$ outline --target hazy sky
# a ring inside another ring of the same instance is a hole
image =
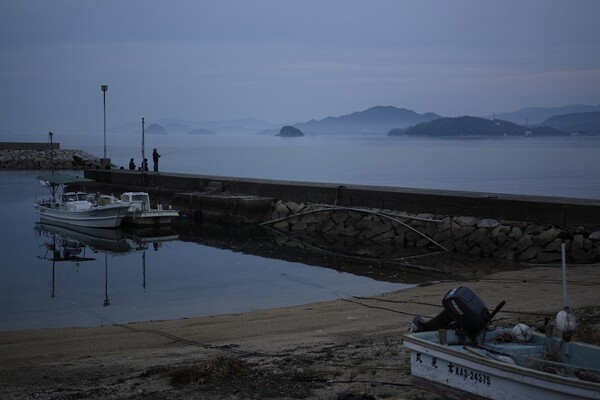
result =
[[[492,1],[470,0],[392,0],[388,1],[318,0],[217,0],[213,1],[147,0],[58,1],[2,0],[0,4],[0,131],[31,132],[102,126],[103,110],[101,84],[107,84],[107,122],[109,126],[170,116],[190,120],[214,120],[252,117],[273,122],[298,122],[345,114],[378,105],[394,105],[422,113],[430,111],[447,116],[486,115],[533,106],[551,107],[572,104],[600,104],[600,0],[512,0]]]

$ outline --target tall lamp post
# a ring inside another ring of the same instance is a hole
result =
[[[104,157],[102,158],[106,159],[106,92],[108,88],[108,85],[101,85],[101,89],[103,93],[104,113]]]

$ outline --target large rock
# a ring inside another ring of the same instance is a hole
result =
[[[522,261],[530,261],[537,257],[539,253],[543,252],[543,248],[540,246],[531,246],[527,248],[524,251],[519,254],[518,259]]]
[[[455,222],[459,225],[463,227],[474,227],[481,221],[477,218],[468,216],[461,216],[456,218],[455,217]]]
[[[533,243],[537,245],[544,246],[551,242],[558,237],[561,233],[561,231],[555,228],[550,228],[549,230],[543,231],[537,235],[533,237]]]
[[[491,235],[493,237],[497,237],[501,235],[503,235],[507,236],[511,233],[512,227],[508,225],[499,225],[493,229]]]
[[[526,235],[520,238],[518,242],[517,249],[519,253],[523,252],[526,249],[532,246],[533,244],[532,240],[530,235]]]
[[[471,246],[475,245],[484,240],[484,238],[487,239],[488,235],[488,231],[484,228],[480,228],[472,232],[468,237],[468,242]]]
[[[590,234],[588,238],[595,241],[600,241],[600,231],[595,231]]]
[[[492,229],[498,227],[500,224],[497,220],[493,219],[482,219],[477,225],[478,228],[487,228]]]
[[[520,227],[514,226],[511,230],[509,236],[510,237],[516,240],[520,240],[521,239],[523,235],[522,231]]]
[[[438,232],[442,232],[451,230],[452,226],[452,219],[449,217],[445,217],[442,221],[442,222],[438,224],[437,228]]]
[[[463,227],[461,228],[457,231],[454,234],[455,239],[460,239],[473,233],[476,229],[473,225],[472,227]]]
[[[562,246],[562,240],[557,238],[545,245],[544,250],[546,252],[561,252]]]

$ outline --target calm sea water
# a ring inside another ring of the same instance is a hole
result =
[[[164,171],[239,177],[265,178],[334,183],[367,184],[416,188],[428,188],[600,199],[600,137],[515,138],[463,139],[434,139],[378,136],[374,137],[355,136],[333,137],[324,136],[293,138],[266,136],[192,136],[186,135],[150,136],[145,137],[145,153],[151,164],[152,149],[156,147],[161,154],[160,169]],[[107,155],[116,164],[126,167],[132,156],[139,166],[141,159],[141,137],[110,134],[107,139]],[[61,143],[62,147],[82,149],[101,156],[104,152],[102,135],[96,138],[67,135],[55,135],[55,140]],[[29,136],[26,140],[45,141],[45,137],[34,139]]]
[[[2,260],[0,270],[0,330],[66,326],[91,326],[140,320],[167,319],[227,313],[299,304],[358,295],[367,296],[404,288],[411,285],[383,282],[318,266],[263,257],[187,241],[167,240],[156,244],[122,240],[115,243],[128,243],[125,249],[108,251],[101,244],[78,249],[72,242],[70,250],[79,257],[79,261],[51,261],[55,254],[48,249],[66,236],[35,230],[37,220],[31,205],[36,198],[47,194],[35,179],[37,171],[15,172],[0,171],[1,231]],[[338,183],[378,185],[556,196],[600,199],[600,138],[523,138],[463,140],[444,140],[377,137],[319,137],[285,138],[261,136],[151,136],[146,138],[146,155],[156,147],[161,154],[160,167],[162,171],[228,176]],[[131,157],[141,159],[141,141],[138,137],[113,135],[108,138],[107,155],[116,164],[126,166]],[[99,156],[104,153],[102,137],[59,135],[54,138],[64,148],[81,149]],[[0,141],[46,141],[46,137],[0,135]]]

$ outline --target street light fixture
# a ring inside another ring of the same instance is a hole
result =
[[[104,159],[106,159],[106,92],[108,88],[108,85],[101,85],[101,89],[103,93],[104,111]]]

